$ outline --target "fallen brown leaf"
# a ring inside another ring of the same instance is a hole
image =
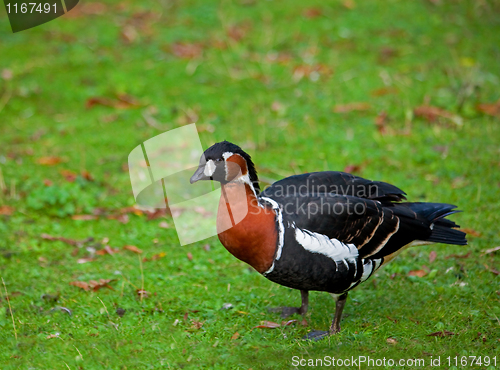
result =
[[[354,0],[344,0],[342,3],[342,5],[346,8],[350,10],[354,9],[356,6],[356,4]]]
[[[37,163],[42,165],[53,166],[51,165],[56,165],[63,162],[63,159],[59,157],[53,156],[48,156],[44,157],[41,157],[37,159]]]
[[[78,258],[77,263],[81,264],[91,262],[95,260],[94,258],[90,257],[84,257],[79,259]]]
[[[346,165],[343,170],[343,172],[350,173],[356,172],[357,173],[361,172],[363,166],[355,164],[349,164],[351,165]]]
[[[470,251],[467,253],[462,255],[454,254],[449,255],[445,257],[445,259],[456,258],[463,259],[467,258],[471,255],[471,251]]]
[[[386,340],[388,344],[397,344],[398,342],[396,339],[392,338],[387,338],[387,340]]]
[[[414,112],[415,116],[420,117],[425,119],[429,122],[432,123],[436,122],[438,118],[445,118],[450,120],[456,124],[461,125],[462,121],[461,117],[453,113],[447,111],[441,108],[427,105],[421,105],[423,106],[415,107]]]
[[[444,330],[442,331],[440,331],[429,334],[426,336],[433,336],[442,337],[454,335],[456,334],[450,331]]]
[[[142,254],[143,252],[142,250],[135,246],[131,245],[126,245],[122,248],[138,254]]]
[[[297,322],[297,320],[295,319],[291,319],[293,320],[283,321],[282,320],[281,326],[288,326],[292,324]]]
[[[394,94],[398,93],[398,90],[394,87],[383,87],[381,88],[375,89],[370,92],[371,96],[377,97],[386,95],[390,94]]]
[[[259,328],[267,328],[274,329],[279,327],[282,326],[278,323],[273,322],[269,321],[261,321],[261,324],[257,326],[256,326],[252,329]]]
[[[70,217],[74,220],[81,220],[83,221],[94,220],[98,219],[98,216],[94,215],[73,215]]]
[[[412,276],[423,277],[428,274],[427,273],[425,270],[413,270],[408,273],[408,276]]]
[[[366,111],[370,109],[371,109],[371,105],[369,103],[361,102],[352,102],[354,103],[343,104],[339,104],[334,106],[333,111],[336,113],[347,113],[353,111]]]
[[[311,80],[316,81],[321,76],[329,76],[332,72],[331,68],[323,64],[317,64],[315,65],[304,65],[296,66],[293,71],[293,75],[292,77],[295,82],[299,81],[303,78],[308,76]]]
[[[15,210],[15,208],[10,206],[4,205],[2,206],[0,206],[0,215],[5,215],[9,216],[13,214]]]
[[[189,59],[194,59],[199,57],[202,55],[203,49],[202,44],[196,43],[174,42],[170,47],[172,53],[176,56],[180,58]]]
[[[104,255],[108,254],[111,255],[119,252],[120,250],[117,248],[113,248],[108,245],[107,245],[102,249],[97,251],[96,254],[99,255]]]
[[[498,246],[496,247],[484,250],[483,253],[486,254],[490,254],[497,251],[500,251],[500,246]]]
[[[478,104],[476,107],[477,111],[478,111],[485,114],[493,116],[500,117],[500,100],[499,100],[495,103],[486,103]]]
[[[187,255],[188,260],[191,261],[193,260],[193,256],[191,252],[188,252]]]
[[[303,13],[303,16],[310,19],[316,18],[322,15],[322,13],[321,9],[317,8],[307,8],[309,9],[305,9]]]
[[[71,285],[84,289],[86,291],[88,291],[90,289],[90,285],[86,282],[80,281],[73,281],[75,282],[70,282],[69,285]]]
[[[239,42],[240,41],[246,36],[250,29],[251,28],[250,23],[246,22],[248,23],[243,23],[235,25],[230,26],[227,30],[227,33],[226,31],[228,37],[235,42]]]
[[[384,111],[382,111],[375,119],[375,125],[377,129],[378,132],[383,135],[387,134],[388,129],[387,131],[388,116],[386,112]]]
[[[63,169],[59,171],[62,176],[69,182],[74,182],[76,179],[77,178],[77,174],[76,173],[69,170]]]
[[[76,240],[68,238],[62,237],[53,236],[48,234],[43,233],[39,236],[44,240],[57,241],[61,241],[67,244],[74,246],[80,246],[86,243],[90,242],[94,240],[95,239],[91,237],[81,240]]]
[[[161,252],[159,253],[154,255],[150,258],[143,258],[143,262],[152,261],[160,259],[166,256],[166,254],[165,252]]]
[[[471,228],[464,228],[459,230],[467,234],[468,237],[480,237],[483,235],[480,232],[475,230]]]
[[[122,38],[125,42],[129,44],[134,42],[138,37],[139,35],[136,29],[133,25],[126,24],[123,27],[120,34]]]
[[[484,265],[486,269],[496,275],[500,275],[500,271],[497,270],[486,265]]]
[[[203,325],[204,323],[193,319],[191,320],[192,326],[192,328],[196,329],[200,329]]]
[[[113,219],[118,221],[124,224],[127,224],[129,221],[129,216],[126,214],[115,214],[113,215],[109,215],[108,214],[107,219]]]
[[[82,170],[81,173],[81,175],[85,180],[90,181],[94,181],[94,180],[93,176],[89,173],[90,172],[86,170]]]
[[[135,108],[141,106],[137,99],[129,95],[125,94],[118,94],[116,98],[98,97],[92,97],[86,100],[86,108],[89,109],[97,105],[101,105],[110,107],[118,109],[122,109]]]
[[[433,263],[436,259],[437,257],[437,253],[435,251],[431,251],[429,254],[429,263]]]
[[[93,291],[96,291],[100,289],[101,288],[105,287],[109,289],[114,290],[109,284],[110,283],[116,280],[117,279],[99,279],[99,281],[91,280],[90,279],[89,284]]]
[[[235,340],[241,335],[237,332],[236,332],[232,335],[231,340]]]

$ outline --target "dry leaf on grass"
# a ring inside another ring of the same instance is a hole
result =
[[[455,124],[460,125],[463,123],[461,117],[453,113],[447,111],[441,108],[427,105],[421,105],[423,106],[415,107],[414,112],[415,116],[420,117],[425,119],[431,123],[437,122],[438,118],[444,118],[449,120],[455,123]]]
[[[191,320],[193,330],[194,329],[199,329],[203,326],[204,322],[201,322],[193,319],[194,320]]]
[[[499,100],[495,103],[486,103],[478,104],[476,107],[477,110],[482,113],[493,116],[500,117],[500,100]]]
[[[468,252],[468,253],[460,255],[456,254],[452,254],[445,257],[445,259],[456,258],[463,259],[467,258],[471,255],[471,251]]]
[[[349,164],[351,165],[346,165],[343,170],[343,172],[350,173],[357,173],[361,172],[362,168],[362,165],[354,164]]]
[[[126,245],[122,248],[138,254],[142,254],[143,252],[142,250],[135,246],[131,245]]]
[[[84,257],[79,259],[78,258],[77,263],[81,264],[91,262],[95,260],[95,258],[89,257]]]
[[[277,328],[281,326],[281,324],[269,321],[261,321],[261,324],[257,326],[256,326],[252,329],[259,328],[268,328],[273,329]]]
[[[113,248],[108,245],[107,245],[102,249],[97,251],[96,254],[99,255],[104,255],[108,254],[111,255],[119,252],[120,250],[117,248]]]
[[[85,105],[87,109],[92,108],[97,105],[101,105],[110,107],[118,109],[123,109],[136,108],[141,105],[137,99],[129,95],[125,94],[118,94],[116,98],[100,97],[92,97],[87,100]]]
[[[459,230],[467,234],[468,237],[480,237],[483,235],[480,232],[475,230],[471,228],[463,228]]]
[[[375,119],[375,125],[377,129],[378,132],[383,135],[387,134],[388,130],[387,124],[388,122],[388,116],[386,112],[382,111]]]
[[[85,221],[94,220],[98,219],[98,216],[94,215],[74,215],[70,217],[74,220],[78,220]]]
[[[166,254],[165,252],[161,252],[157,254],[156,254],[149,258],[143,258],[143,262],[152,261],[154,261],[162,258],[166,256]]]
[[[442,331],[440,331],[429,334],[426,336],[433,336],[442,337],[454,335],[456,334],[450,331],[444,330]]]
[[[237,332],[236,332],[232,335],[231,340],[235,340],[241,335]]]
[[[498,276],[499,274],[500,276],[500,271],[497,270],[486,265],[484,265],[487,270],[493,273],[493,274]]]
[[[56,165],[63,162],[63,159],[59,157],[53,156],[48,156],[44,157],[41,157],[37,159],[37,163],[42,165],[53,166],[51,165]]]
[[[93,241],[94,239],[93,237],[89,237],[85,239],[81,240],[76,240],[68,238],[62,237],[53,236],[48,234],[43,233],[39,236],[44,240],[57,241],[61,241],[67,244],[74,246],[80,246],[86,243]]]
[[[171,43],[170,48],[171,52],[176,56],[180,58],[187,59],[192,59],[197,58],[201,56],[203,51],[203,47],[201,44],[197,43],[176,42],[172,44]]]
[[[69,283],[69,284],[83,289],[87,291],[91,290],[96,291],[104,287],[114,290],[109,284],[110,283],[114,281],[116,281],[116,279],[99,279],[99,281],[91,280],[88,283],[83,281],[74,281]]]
[[[413,270],[408,273],[408,276],[412,276],[423,277],[428,274],[427,273],[425,270]]]
[[[305,9],[303,13],[303,16],[309,19],[317,18],[318,17],[322,15],[322,13],[321,9],[317,8],[307,8],[309,9]]]
[[[484,250],[483,253],[486,254],[490,254],[497,251],[500,251],[500,246],[498,246],[496,247]]]
[[[339,104],[334,106],[333,111],[336,113],[346,113],[354,111],[366,111],[370,109],[371,109],[371,105],[369,103],[361,102],[352,102],[354,103],[343,104]]]
[[[74,172],[69,170],[63,169],[59,171],[62,176],[69,182],[74,182],[76,179],[78,175]]]
[[[435,261],[437,257],[437,253],[435,251],[431,251],[429,254],[429,263],[431,263]]]
[[[14,207],[9,206],[5,205],[1,206],[0,207],[0,215],[5,215],[9,216],[13,214],[15,210]]]

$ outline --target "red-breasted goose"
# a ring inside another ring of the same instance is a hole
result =
[[[435,242],[459,245],[466,245],[465,233],[455,229],[459,226],[445,217],[457,212],[454,205],[438,203],[404,202],[406,193],[396,187],[387,183],[367,180],[347,173],[330,171],[309,173],[288,177],[275,183],[261,193],[256,170],[250,156],[236,145],[224,140],[207,149],[201,157],[199,167],[191,178],[191,183],[201,180],[215,180],[221,183],[221,196],[217,218],[218,237],[225,248],[237,258],[249,264],[270,281],[301,291],[302,307],[280,307],[283,318],[294,313],[306,314],[308,307],[308,292],[312,290],[330,292],[336,300],[335,314],[329,331],[312,331],[305,337],[316,340],[339,332],[342,312],[349,291],[370,278],[376,270],[394,258],[404,247]],[[244,215],[237,217],[238,209],[244,209]]]

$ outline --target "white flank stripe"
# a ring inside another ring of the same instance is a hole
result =
[[[345,244],[336,239],[330,239],[325,235],[308,231],[304,229],[296,228],[295,237],[298,243],[301,245],[307,250],[313,253],[317,253],[322,254],[336,261],[340,261],[350,259],[355,259],[358,255],[358,249],[352,244]],[[344,263],[348,266],[346,260]]]

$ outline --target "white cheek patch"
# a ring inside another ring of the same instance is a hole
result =
[[[206,164],[205,166],[204,173],[205,176],[210,177],[213,175],[216,169],[216,166],[213,160],[209,160]]]

